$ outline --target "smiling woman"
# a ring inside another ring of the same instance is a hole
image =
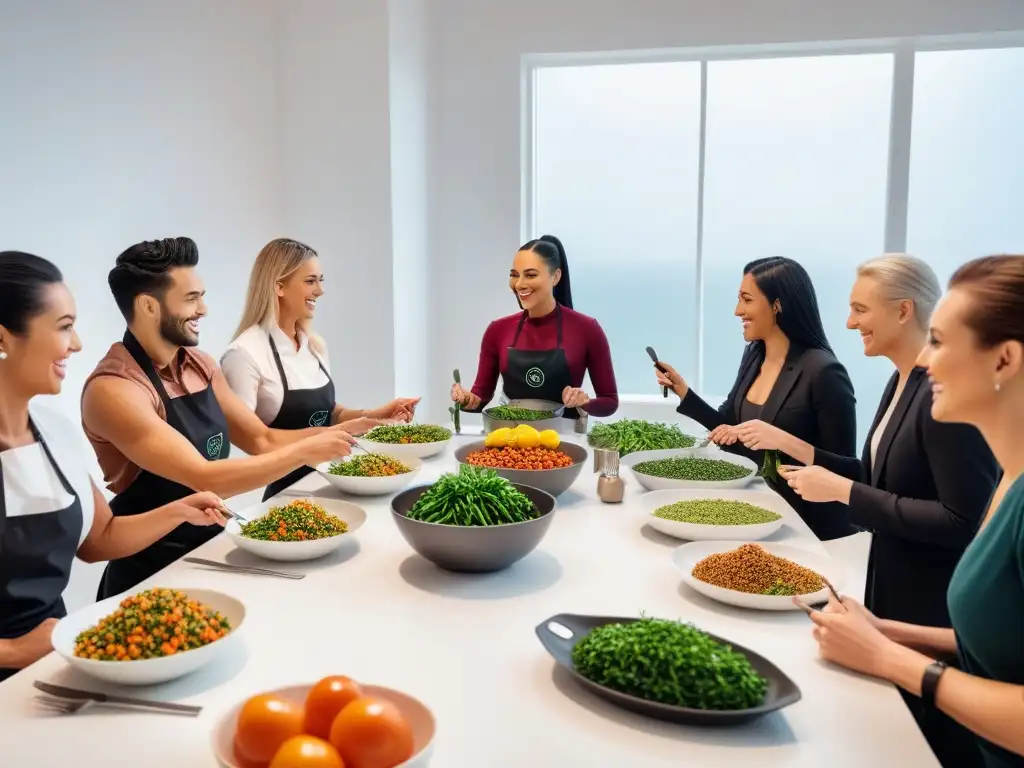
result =
[[[324,294],[325,280],[317,252],[304,243],[289,238],[279,238],[268,243],[259,253],[251,273],[245,308],[233,342],[222,357],[221,366],[227,383],[246,406],[253,410],[263,423],[276,430],[298,430],[335,424],[348,433],[360,435],[386,421],[411,421],[419,398],[399,398],[372,410],[355,410],[338,405],[325,344],[312,330],[317,304]],[[313,470],[304,466],[266,486],[264,500],[293,484]]]

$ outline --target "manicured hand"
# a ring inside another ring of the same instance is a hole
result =
[[[780,429],[761,420],[757,419],[738,424],[735,428],[735,432],[739,440],[748,450],[781,450],[787,433]]]
[[[689,390],[688,385],[683,377],[670,365],[660,360],[659,365],[666,370],[664,372],[660,370],[655,365],[655,372],[657,380],[660,386],[671,388],[680,399],[685,398]]]
[[[815,465],[804,467],[788,467],[782,472],[782,476],[793,490],[804,500],[815,503],[840,502],[848,504],[852,487],[852,481],[836,474],[820,466]]]
[[[481,404],[480,398],[470,391],[464,390],[461,384],[455,383],[451,389],[451,398],[453,402],[457,402],[464,408],[471,410],[478,410]]]
[[[813,635],[818,644],[821,657],[828,661],[855,671],[878,677],[883,676],[886,665],[892,651],[900,647],[890,640],[872,623],[866,610],[850,610],[830,595],[828,607],[823,611],[816,611],[807,607],[797,596],[793,601],[806,610],[814,624]]]
[[[590,398],[588,394],[580,388],[567,387],[563,390],[562,397],[562,401],[566,408],[583,408],[590,403]]]
[[[416,398],[397,398],[383,406],[367,413],[367,416],[371,418],[387,420],[404,423],[410,423],[414,418],[416,407],[422,398]]]
[[[722,446],[734,445],[739,439],[736,427],[732,425],[723,424],[716,427],[709,432],[708,438],[712,443]]]
[[[215,524],[223,526],[228,520],[223,513],[225,507],[224,503],[216,494],[209,492],[200,492],[186,497],[176,502],[183,521],[198,526],[207,526]]]
[[[315,466],[326,461],[330,461],[350,455],[355,438],[342,427],[345,425],[335,425],[321,431],[317,434],[293,444],[299,452],[302,461],[311,466]]]

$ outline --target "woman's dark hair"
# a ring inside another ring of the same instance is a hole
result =
[[[560,240],[552,235],[544,235],[537,239],[531,240],[520,247],[519,251],[530,251],[539,255],[550,271],[561,270],[561,276],[553,291],[555,300],[563,306],[572,309],[573,307],[569,269],[564,248]]]
[[[778,301],[779,309],[776,319],[780,329],[791,342],[806,348],[820,349],[834,354],[825,333],[813,284],[806,270],[796,261],[783,257],[766,257],[751,262],[744,267],[743,275],[750,274],[773,308]]]
[[[972,260],[956,270],[948,284],[950,289],[959,288],[970,293],[974,299],[974,308],[965,319],[965,323],[976,335],[982,348],[990,348],[1009,340],[1024,343],[1024,255],[993,255]]]
[[[21,335],[25,333],[29,321],[45,310],[43,297],[45,289],[51,285],[63,282],[63,275],[56,266],[47,260],[30,254],[17,251],[1,251],[0,256],[0,324],[13,334]]]
[[[128,248],[117,257],[116,264],[108,276],[108,284],[119,309],[127,321],[133,321],[135,298],[143,294],[149,294],[162,301],[164,294],[171,284],[170,271],[175,268],[196,266],[199,258],[197,244],[188,237],[177,237],[139,243]]]

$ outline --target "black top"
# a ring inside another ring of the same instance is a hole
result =
[[[851,491],[849,510],[852,523],[873,531],[864,602],[879,617],[928,626],[951,627],[945,595],[957,563],[974,536],[998,480],[998,465],[979,431],[970,425],[935,422],[931,415],[932,395],[924,369],[914,368],[878,444],[875,466],[871,461],[870,443],[878,424],[891,403],[899,378],[894,372],[881,399],[860,460],[815,448],[815,463],[856,481]]]
[[[791,344],[785,363],[758,418],[809,443],[839,455],[854,456],[856,448],[856,402],[852,384],[844,366],[828,351]],[[759,344],[749,344],[744,352],[735,383],[722,405],[716,411],[691,389],[677,408],[678,412],[695,420],[710,430],[722,424],[736,425],[742,421],[741,410],[748,391],[760,371],[763,355]],[[804,520],[819,539],[829,540],[854,533],[846,506],[838,503],[812,504],[805,502],[781,479],[767,479],[768,485],[781,495]],[[724,446],[723,450],[749,457],[761,466],[764,451],[751,451],[738,443],[732,446]],[[783,463],[795,463],[792,457],[782,456]]]

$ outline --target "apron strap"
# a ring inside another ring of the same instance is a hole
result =
[[[155,389],[165,408],[166,420],[176,431],[184,433],[185,426],[176,415],[171,405],[172,401],[167,392],[162,380],[157,373],[152,360],[142,347],[141,344],[130,330],[126,330],[123,339],[123,344],[146,375]],[[193,400],[192,396],[184,398],[191,404]],[[207,387],[212,386],[212,381],[207,381]],[[195,411],[196,406],[192,405]]]
[[[556,303],[555,316],[556,314],[556,348],[561,348],[563,345],[563,331],[561,309],[561,305]],[[517,342],[526,320],[529,314],[524,310],[518,323],[510,348],[514,348]]]
[[[65,491],[79,501],[79,496],[54,458],[50,449],[45,440],[30,416],[29,425],[32,435],[40,446],[59,479]],[[4,480],[2,466],[0,466],[0,535],[5,531],[7,519]]]
[[[282,381],[283,391],[286,395],[290,390],[287,381],[287,377],[279,353],[278,348],[271,334],[268,332],[268,339],[276,366]],[[329,382],[333,381],[329,373],[324,366],[320,358],[310,348],[310,353],[317,362],[320,369],[327,378]],[[308,335],[307,337],[307,345],[309,344]]]

